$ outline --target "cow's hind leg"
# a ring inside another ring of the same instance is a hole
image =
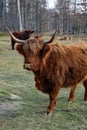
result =
[[[15,41],[11,38],[11,45],[13,51],[14,49]]]
[[[71,89],[70,94],[68,100],[70,102],[74,101],[75,97],[75,94],[76,86],[77,85],[71,87]]]
[[[87,101],[87,81],[86,79],[83,83],[85,89],[84,100],[85,101]]]
[[[53,92],[52,92],[49,94],[50,102],[47,109],[47,115],[51,115],[53,113],[54,109],[54,108],[56,105],[56,98],[59,92],[60,88],[55,89]]]

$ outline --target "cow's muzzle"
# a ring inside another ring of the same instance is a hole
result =
[[[24,62],[23,68],[29,70],[31,70],[31,64],[25,63]]]

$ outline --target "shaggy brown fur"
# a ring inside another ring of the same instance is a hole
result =
[[[15,37],[19,39],[24,40],[28,39],[30,36],[34,31],[30,30],[26,30],[28,29],[25,30],[21,32],[12,32]],[[11,42],[12,50],[14,50],[15,41],[11,36]]]
[[[17,51],[24,56],[24,63],[23,67],[28,70],[33,71],[35,78],[35,85],[37,88],[39,90],[45,93],[49,94],[50,102],[47,109],[47,114],[49,114],[53,112],[56,105],[56,98],[61,88],[64,88],[71,87],[71,89],[68,101],[72,101],[74,100],[75,92],[76,87],[78,83],[83,82],[85,89],[84,100],[87,101],[87,44],[78,44],[70,46],[62,45],[55,43],[52,42],[48,44],[38,41],[38,39],[36,38],[28,40],[25,41],[25,44],[19,44],[16,47]],[[19,39],[18,42],[20,43]],[[11,32],[10,35],[12,35]],[[17,38],[16,41],[17,43]],[[24,41],[22,42],[24,43]]]

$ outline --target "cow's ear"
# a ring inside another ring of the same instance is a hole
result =
[[[16,50],[22,55],[24,55],[23,46],[22,44],[17,44],[15,47]]]
[[[26,33],[30,33],[30,34],[35,32],[32,30],[25,30]]]
[[[32,30],[30,30],[30,33],[34,33],[34,31]]]

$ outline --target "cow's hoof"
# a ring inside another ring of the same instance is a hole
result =
[[[70,103],[74,102],[75,99],[68,99],[69,104]]]
[[[68,103],[72,103],[74,101],[68,101]]]
[[[46,114],[47,116],[51,116],[52,114],[52,112],[47,112]]]
[[[87,101],[84,102],[87,103]]]

